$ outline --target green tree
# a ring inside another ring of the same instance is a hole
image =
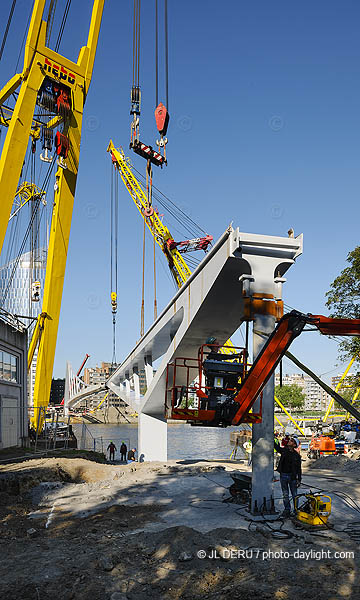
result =
[[[330,309],[332,317],[353,318],[360,319],[360,246],[357,246],[353,251],[348,254],[347,260],[349,266],[342,270],[339,276],[332,282],[330,290],[326,294],[326,306]],[[360,356],[360,337],[351,337],[340,342],[339,347],[339,358],[344,361],[348,361],[354,356]],[[357,370],[359,370],[359,361],[357,361]],[[359,380],[359,372],[356,379]]]
[[[278,399],[284,406],[295,409],[301,409],[304,407],[305,399],[305,395],[301,388],[295,384],[290,385],[276,386],[275,389],[275,394]]]

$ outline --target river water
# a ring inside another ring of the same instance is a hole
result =
[[[168,424],[168,459],[192,459],[196,458],[217,459],[229,458],[233,448],[230,444],[230,432],[239,431],[239,427],[218,428],[206,427],[192,427],[187,424]],[[123,439],[129,448],[138,448],[138,428],[137,424],[106,425],[102,424],[86,424],[86,429],[80,424],[74,424],[73,429],[78,441],[78,446],[105,452],[110,441],[113,441],[117,449],[115,458],[119,459],[119,449]],[[243,452],[238,449],[237,458],[244,458]]]

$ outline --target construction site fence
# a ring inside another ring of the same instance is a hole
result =
[[[55,411],[49,417],[47,407],[41,407],[37,408],[31,407],[28,410],[28,423],[29,421],[28,437],[30,446],[35,452],[43,453],[44,451],[57,450],[65,450],[71,447],[76,447],[75,439],[70,422],[70,418],[64,420],[63,418],[59,419],[59,413]],[[43,424],[41,428],[40,424]]]

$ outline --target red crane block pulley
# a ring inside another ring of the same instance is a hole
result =
[[[156,125],[160,135],[166,135],[167,130],[169,121],[169,114],[165,106],[161,103],[160,103],[155,110],[155,115]]]
[[[69,140],[67,136],[63,134],[58,131],[56,134],[55,139],[55,143],[56,151],[57,155],[63,158],[67,158],[68,154],[69,146]]]
[[[56,105],[56,111],[61,117],[68,118],[70,114],[71,108],[70,91],[67,87],[57,83],[54,83],[53,87]]]

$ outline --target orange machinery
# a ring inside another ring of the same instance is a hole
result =
[[[261,422],[261,407],[258,413],[250,412],[257,398],[262,394],[263,389],[292,342],[304,329],[307,324],[327,335],[345,335],[356,336],[360,335],[360,319],[337,319],[318,315],[306,314],[293,310],[281,318],[251,367],[247,363],[247,348],[236,348],[237,354],[228,355],[219,353],[220,346],[209,343],[200,347],[197,358],[176,357],[167,367],[165,406],[165,417],[169,419],[185,420],[194,425],[225,427],[229,425],[238,425],[244,422]],[[360,413],[333,390],[324,384],[325,389],[360,422]]]
[[[337,443],[335,439],[323,434],[318,434],[313,437],[310,442],[309,446],[308,457],[311,459],[315,459],[320,457],[320,456],[332,454],[333,455],[346,454],[348,450],[348,447],[346,443],[338,442]]]
[[[309,450],[308,454],[309,458],[317,458],[325,454],[336,454],[336,448],[334,439],[324,435],[320,435],[312,438],[309,445]]]

